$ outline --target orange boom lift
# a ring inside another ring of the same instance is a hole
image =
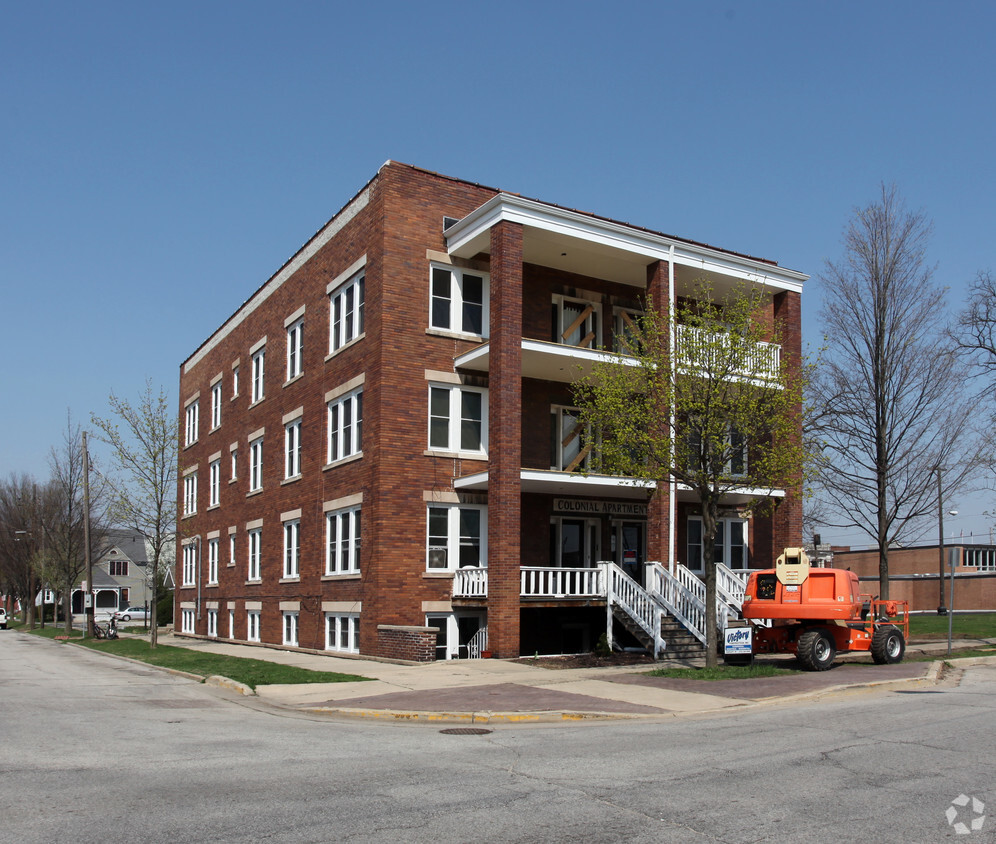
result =
[[[909,610],[907,601],[884,601],[859,593],[858,575],[848,570],[811,567],[805,551],[800,548],[789,548],[777,559],[775,568],[751,573],[746,588],[742,611],[743,619],[753,622],[753,653],[792,653],[809,670],[826,670],[831,666],[838,652],[870,651],[875,662],[881,664],[900,662],[904,656],[909,627]],[[765,620],[770,626],[758,625]]]

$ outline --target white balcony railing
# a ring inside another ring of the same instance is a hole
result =
[[[602,569],[594,568],[521,567],[520,568],[520,596],[565,598],[572,597],[605,597],[604,573]]]
[[[483,598],[487,596],[488,581],[486,568],[479,568],[470,567],[457,569],[454,573],[453,588],[453,597]]]
[[[700,328],[679,324],[676,328],[676,346],[679,360],[691,370],[715,370],[715,361],[708,360],[711,355],[717,354],[717,339],[725,346],[728,342],[729,335],[712,333]],[[742,367],[735,374],[748,379],[758,379],[777,378],[780,371],[780,344],[762,343],[755,343],[750,351],[745,351]]]

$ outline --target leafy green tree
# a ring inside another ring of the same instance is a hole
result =
[[[591,471],[624,476],[653,487],[660,497],[673,480],[690,488],[701,503],[706,594],[706,659],[709,666],[717,663],[716,573],[711,555],[725,497],[750,490],[754,496],[746,510],[771,506],[773,491],[788,488],[791,495],[800,495],[804,459],[801,431],[802,362],[777,353],[784,329],[772,318],[771,293],[761,288],[741,285],[724,295],[702,281],[692,295],[662,313],[650,306],[623,340],[625,355],[597,365],[574,389],[581,422],[590,433]]]

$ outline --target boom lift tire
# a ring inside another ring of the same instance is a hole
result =
[[[797,657],[807,670],[820,671],[829,669],[832,665],[836,656],[836,645],[832,636],[825,630],[821,628],[815,628],[806,631],[799,638],[797,648]]]
[[[871,653],[875,664],[894,664],[902,661],[905,651],[905,641],[902,631],[894,625],[887,625],[876,629],[873,635],[871,646]]]

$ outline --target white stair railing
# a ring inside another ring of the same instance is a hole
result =
[[[646,563],[648,592],[662,603],[666,610],[685,626],[699,641],[705,644],[705,615],[704,584],[683,566],[676,567],[676,573],[672,574],[667,568],[656,562]]]
[[[737,570],[732,569],[719,562],[716,566],[717,580],[717,592],[719,599],[733,607],[738,611],[742,609],[746,585],[749,577],[749,571],[741,569]]]
[[[482,652],[488,650],[488,631],[487,627],[480,627],[467,643],[467,657],[471,659],[480,659]]]
[[[658,601],[646,590],[614,563],[606,561],[599,564],[605,573],[608,639],[611,647],[612,615],[612,608],[618,605],[652,639],[654,660],[667,646],[661,634],[661,622],[664,610]]]

